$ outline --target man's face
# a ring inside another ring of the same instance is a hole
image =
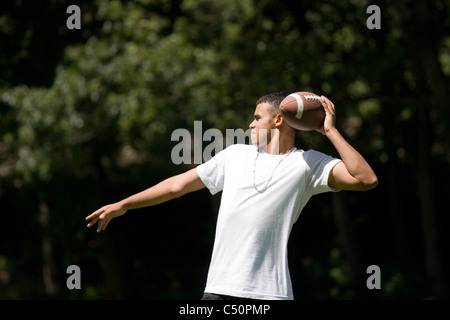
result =
[[[264,102],[257,105],[254,114],[254,121],[248,126],[252,129],[251,132],[251,136],[252,144],[260,148],[266,146],[271,140],[272,134],[271,130],[275,129],[276,117],[271,107],[268,103]]]

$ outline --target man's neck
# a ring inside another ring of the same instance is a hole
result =
[[[291,150],[295,145],[294,141],[294,137],[286,136],[287,135],[282,135],[276,134],[267,145],[266,149],[268,154],[281,155],[289,153]]]
[[[295,145],[295,130],[289,130],[271,129],[271,135],[269,140],[267,144],[263,143],[258,146],[259,150],[265,152],[269,154],[277,155],[281,155],[289,153]]]

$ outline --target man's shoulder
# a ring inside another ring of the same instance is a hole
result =
[[[330,156],[320,151],[313,149],[309,149],[307,150],[301,150],[301,151],[305,157],[328,157]]]
[[[296,149],[294,154],[298,162],[299,161],[300,161],[304,163],[308,166],[312,166],[314,163],[319,162],[324,159],[332,158],[330,156],[322,152],[318,151],[314,149],[309,149],[305,150],[301,149]]]
[[[308,167],[312,168],[318,166],[322,164],[326,164],[330,162],[337,161],[342,161],[338,158],[336,158],[323,152],[312,149],[311,149],[304,151],[302,154],[302,158]]]

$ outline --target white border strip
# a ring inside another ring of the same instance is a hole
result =
[[[303,110],[304,106],[302,98],[298,94],[294,93],[289,95],[296,99],[297,103],[297,109],[296,118],[301,119],[303,114]]]

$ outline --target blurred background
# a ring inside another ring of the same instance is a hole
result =
[[[449,269],[449,160],[450,8],[448,0],[411,1],[315,0],[212,0],[58,1],[8,0],[0,3],[0,299],[201,299],[213,244],[220,195],[211,196],[205,189],[165,204],[133,211],[111,222],[103,234],[86,228],[85,217],[103,205],[122,199],[196,165],[173,165],[170,152],[179,141],[171,141],[171,132],[180,127],[193,132],[194,121],[202,121],[203,129],[248,129],[258,97],[274,91],[310,91],[328,96],[336,105],[338,130],[372,165],[379,178],[379,186],[369,192],[341,192],[313,197],[294,226],[289,244],[289,262],[296,299],[449,299]],[[338,156],[330,142],[317,132],[297,132],[296,147],[315,150]],[[69,290],[66,285],[68,265],[79,265],[81,272],[81,290]],[[73,3],[81,9],[81,29],[68,30],[66,8]],[[366,283],[368,265],[380,266],[381,289],[368,290]],[[375,4],[380,7],[381,29],[367,29],[368,6]]]

